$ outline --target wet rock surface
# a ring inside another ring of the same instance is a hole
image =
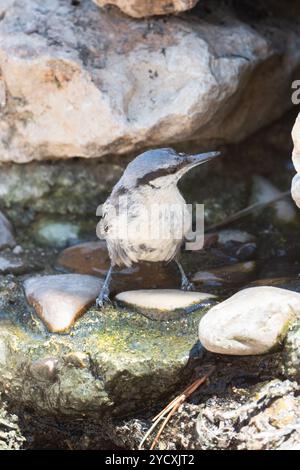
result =
[[[111,293],[121,292],[125,290],[139,288],[171,288],[180,285],[180,275],[175,265],[163,263],[140,263],[130,268],[122,268],[124,269],[115,268],[112,276]],[[61,252],[57,260],[57,267],[83,274],[89,274],[101,277],[104,277],[110,265],[110,261],[105,241],[98,241],[96,242],[87,242],[70,247]]]
[[[189,20],[169,16],[162,19],[134,21],[115,10],[105,11],[89,1],[81,2],[76,6],[62,0],[29,0],[25,3],[19,0],[3,5],[0,29],[1,102],[0,159],[5,162],[20,162],[76,157],[98,157],[112,154],[124,154],[141,148],[195,140],[203,149],[221,143],[237,142],[279,117],[292,106],[290,98],[290,83],[300,63],[299,44],[299,29],[296,22],[290,20],[289,13],[272,7],[257,20],[255,7],[248,15],[231,6],[214,2],[192,12]],[[271,80],[273,93],[268,93]],[[247,104],[251,95],[251,107]],[[64,17],[64,28],[60,27]]]
[[[174,13],[178,13],[193,8],[196,4],[198,0],[155,0],[150,2],[146,0],[93,0],[96,4],[102,7],[106,5],[114,5],[116,6],[125,13],[135,18],[141,18],[156,15],[166,15]]]
[[[103,420],[110,417],[130,413],[142,408],[149,407],[164,395],[175,389],[178,382],[189,376],[192,365],[201,358],[201,350],[196,346],[197,340],[196,328],[204,308],[176,320],[162,322],[149,319],[142,315],[129,310],[119,310],[111,306],[101,310],[92,307],[78,320],[69,334],[57,335],[49,333],[34,311],[26,303],[22,288],[18,282],[3,280],[1,286],[0,349],[0,390],[9,394],[10,402],[18,406],[24,406],[46,415],[82,417],[88,416]],[[63,292],[63,283],[52,288],[51,302],[47,303],[47,286],[43,285],[43,278],[38,278],[25,287],[28,296],[35,296],[34,301],[36,309],[41,306],[60,320],[59,311],[70,296],[73,300],[80,291],[81,287],[74,292]],[[60,297],[60,304],[54,305],[56,296]],[[97,284],[101,281],[96,278]]]

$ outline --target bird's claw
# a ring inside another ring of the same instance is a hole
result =
[[[181,290],[186,291],[195,291],[195,287],[194,284],[187,279],[186,279],[182,281],[181,286]]]
[[[104,292],[102,294],[102,291],[96,299],[96,307],[100,309],[104,308],[105,306],[106,305],[111,303],[111,301],[108,294]]]

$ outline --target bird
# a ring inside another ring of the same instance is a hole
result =
[[[98,237],[106,241],[108,251],[111,263],[96,301],[96,306],[101,309],[109,301],[109,287],[113,270],[117,267],[131,267],[133,264],[146,261],[151,262],[168,262],[174,260],[181,274],[181,290],[194,290],[193,284],[189,281],[179,260],[179,252],[182,244],[191,228],[192,221],[185,200],[179,190],[177,185],[182,176],[195,167],[211,160],[221,154],[217,151],[197,154],[178,153],[171,148],[158,148],[141,153],[127,165],[123,174],[113,188],[109,197],[101,207],[101,217],[96,230]]]

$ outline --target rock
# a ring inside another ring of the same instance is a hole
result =
[[[299,318],[289,331],[286,337],[285,341],[285,345],[283,353],[283,359],[282,364],[283,372],[286,376],[294,378],[299,379],[300,375],[300,323]]]
[[[2,100],[0,127],[0,160],[20,163],[51,158],[90,157],[135,152],[142,147],[152,147],[190,140],[197,141],[199,149],[211,147],[217,143],[237,142],[279,117],[292,105],[290,98],[290,82],[300,63],[300,36],[297,24],[275,13],[271,23],[268,16],[257,19],[246,11],[236,14],[233,7],[212,4],[194,21],[173,17],[161,19],[135,21],[114,11],[106,12],[87,0],[76,7],[63,0],[28,0],[25,5],[22,0],[16,0],[4,6],[0,26],[0,56]],[[272,81],[272,93],[268,92]]]
[[[34,236],[37,242],[43,245],[47,245],[57,247],[63,247],[78,240],[80,229],[79,225],[71,222],[65,221],[50,220],[47,218],[42,218],[34,227]]]
[[[121,10],[128,15],[135,18],[141,18],[156,15],[166,15],[174,13],[178,13],[193,8],[199,0],[154,0],[150,2],[146,0],[93,0],[96,4],[102,7],[106,5],[115,5]]]
[[[219,397],[201,406],[201,410],[197,420],[198,448],[205,449],[269,450],[278,448],[292,437],[291,441],[300,442],[299,423],[299,387],[297,383],[289,380],[281,381],[276,379],[247,388],[247,393],[243,392],[243,401],[239,400],[238,393],[234,394],[224,401]]]
[[[23,221],[24,215],[30,206],[30,212],[54,214],[80,214],[91,214],[91,219],[95,227],[97,220],[95,216],[97,205],[106,199],[107,193],[121,176],[123,168],[115,163],[107,164],[98,160],[73,160],[67,161],[43,162],[33,162],[25,165],[11,164],[1,164],[0,169],[0,196],[2,205],[9,210],[17,224]],[[85,224],[88,224],[88,218],[85,216]]]
[[[16,274],[24,272],[24,271],[26,267],[23,260],[20,258],[16,256],[9,253],[3,253],[0,257],[0,273],[3,274],[8,273],[12,273]]]
[[[130,289],[143,288],[171,288],[180,284],[180,277],[176,266],[172,266],[172,263],[168,264],[164,263],[140,263],[130,268],[115,269],[112,276],[111,289],[111,293],[120,292]],[[97,242],[88,242],[79,244],[65,249],[59,256],[57,262],[58,268],[62,267],[75,272],[83,274],[87,274],[104,277],[110,265],[110,259],[107,250],[105,241],[99,241]]]
[[[215,298],[215,296],[211,294],[198,292],[189,292],[173,289],[167,289],[147,290],[143,289],[141,290],[129,291],[120,293],[116,296],[116,300],[127,307],[140,312],[155,319],[169,319],[199,309],[204,301]]]
[[[80,423],[100,423],[105,433],[108,427],[102,425],[109,418],[114,419],[144,409],[150,409],[175,390],[182,387],[183,381],[189,381],[196,364],[201,361],[202,351],[198,346],[196,329],[204,308],[172,321],[154,321],[130,309],[116,309],[111,305],[100,311],[93,305],[76,323],[69,334],[50,334],[26,301],[21,283],[16,279],[13,287],[4,278],[0,279],[0,375],[0,394],[4,392],[9,395],[10,404],[16,408],[32,410],[29,415],[41,420],[41,415],[64,419]],[[67,305],[62,300],[65,296],[64,286],[70,287],[70,283],[61,283],[58,275],[50,277],[51,282],[45,282],[49,276],[29,279],[25,285],[26,295],[34,294],[35,309],[45,308],[45,298],[48,302],[47,307],[55,309],[54,317]],[[80,280],[67,295],[73,310],[75,298],[82,293],[85,276],[79,276]],[[46,285],[52,285],[51,294],[46,298]],[[55,277],[57,285],[51,281]],[[73,278],[77,275],[67,275]]]
[[[235,229],[225,229],[218,232],[218,242],[221,244],[225,244],[232,241],[234,242],[238,242],[243,243],[252,242],[254,239],[253,235],[252,235],[247,232]]]
[[[13,234],[12,226],[8,220],[0,210],[0,249],[2,249],[8,247],[14,247],[16,243]]]
[[[0,451],[7,450],[20,450],[23,446],[26,441],[26,439],[23,435],[19,425],[19,420],[17,416],[8,412],[6,404],[0,403]],[[1,6],[0,8],[0,14],[1,12]]]
[[[281,343],[285,336],[292,321],[296,321],[296,316],[300,314],[300,294],[275,287],[264,286],[244,289],[223,302],[214,307],[201,319],[199,327],[199,338],[204,347],[212,352],[235,355],[254,355],[268,352]]]
[[[23,246],[17,245],[13,248],[12,252],[16,255],[22,254],[24,251],[25,250],[21,247]]]
[[[38,380],[40,380],[48,382],[54,382],[57,375],[57,371],[58,361],[56,358],[42,358],[44,359],[39,359],[31,364],[29,370],[31,375],[37,379]]]
[[[247,282],[252,277],[256,267],[256,263],[253,261],[247,261],[249,262],[238,263],[231,265],[223,266],[216,268],[212,268],[207,271],[198,271],[193,275],[192,280],[195,284],[210,284],[214,285],[216,283],[227,283],[236,285],[237,284],[241,284]]]
[[[252,204],[259,203],[263,203],[267,202],[280,195],[281,191],[277,188],[269,181],[265,178],[261,176],[253,176],[253,186],[251,202]],[[271,206],[275,210],[275,214],[278,221],[286,223],[294,221],[296,216],[296,212],[295,207],[291,203],[287,197],[278,201]]]
[[[35,308],[36,312],[46,325],[50,332],[63,332],[69,329],[91,304],[96,298],[100,290],[102,283],[100,280],[93,276],[74,274],[67,274],[65,275],[53,275],[30,278],[24,282],[25,291],[28,302]]]

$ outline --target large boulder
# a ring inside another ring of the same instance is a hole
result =
[[[17,407],[24,406],[39,413],[58,416],[101,418],[129,414],[140,409],[149,408],[158,400],[170,393],[189,378],[192,370],[201,358],[202,350],[197,345],[196,326],[206,306],[201,306],[192,313],[174,314],[174,320],[170,314],[167,321],[160,321],[149,318],[128,308],[121,310],[110,306],[100,311],[93,306],[78,320],[68,334],[54,334],[49,332],[43,322],[51,326],[52,331],[60,330],[61,322],[69,319],[72,313],[80,313],[93,295],[94,278],[77,274],[40,277],[28,280],[24,283],[30,306],[26,302],[21,284],[18,280],[0,279],[0,393],[6,393],[11,404]],[[90,278],[90,287],[84,282],[79,278]],[[75,277],[78,284],[77,289],[70,277]]]
[[[159,146],[189,140],[197,140],[201,148],[224,142],[236,142],[278,117],[291,105],[290,86],[293,75],[300,63],[300,37],[298,24],[275,16],[264,15],[256,20],[256,15],[237,14],[228,7],[207,3],[205,10],[200,9],[198,15],[186,18],[173,17],[151,20],[133,20],[113,10],[100,9],[90,1],[82,2],[75,6],[63,0],[5,0],[0,9],[0,161],[27,162],[34,159],[64,158],[76,156],[97,157],[112,153],[121,154],[147,146]]]
[[[114,5],[118,7],[122,11],[130,16],[137,18],[141,18],[150,16],[155,15],[164,15],[174,13],[178,13],[192,8],[196,4],[198,0],[154,0],[149,2],[149,0],[92,0],[100,6],[110,5]]]

